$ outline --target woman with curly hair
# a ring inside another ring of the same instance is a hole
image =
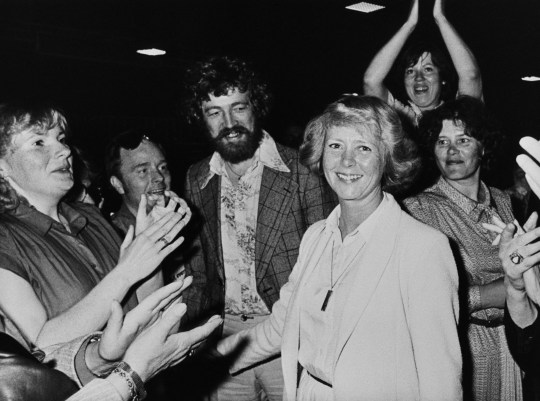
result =
[[[433,17],[443,39],[447,52],[427,40],[413,40],[409,46],[404,46],[417,27],[419,16],[419,0],[412,0],[410,13],[406,22],[373,58],[364,75],[364,91],[366,95],[376,96],[386,101],[399,112],[407,117],[416,126],[423,112],[436,108],[445,101],[456,97],[455,79],[457,71],[457,94],[470,96],[482,99],[482,81],[479,67],[472,52],[447,18],[444,12],[444,0],[434,0]],[[402,84],[408,102],[403,102],[394,97],[385,84],[385,80],[396,62],[398,79]]]
[[[510,223],[514,220],[509,196],[502,191],[488,186],[481,179],[481,170],[491,163],[494,149],[500,137],[500,133],[481,101],[470,97],[461,97],[444,104],[435,110],[425,114],[420,123],[420,135],[426,148],[430,150],[441,175],[435,184],[421,193],[404,201],[405,206],[412,216],[446,234],[453,244],[457,263],[466,284],[463,288],[467,301],[466,316],[464,315],[463,329],[465,350],[464,391],[470,391],[471,400],[520,400],[522,395],[520,371],[509,353],[504,334],[503,318],[505,297],[504,272],[499,257],[494,234],[485,229],[483,224]]]
[[[397,113],[383,101],[374,97],[347,95],[329,105],[323,113],[308,124],[300,153],[302,163],[316,173],[323,174],[339,199],[339,204],[328,218],[312,225],[303,237],[297,262],[268,319],[256,326],[227,338],[217,348],[225,355],[241,344],[232,371],[242,369],[281,351],[285,388],[284,400],[461,400],[461,358],[456,324],[458,312],[457,271],[447,239],[440,233],[413,219],[403,211],[388,191],[409,180],[418,163],[413,151],[414,146],[405,136]]]

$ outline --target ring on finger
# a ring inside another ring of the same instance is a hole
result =
[[[163,242],[164,246],[167,246],[169,244],[168,240],[164,237],[162,237],[158,239],[157,242]]]
[[[509,255],[510,260],[513,264],[518,265],[524,260],[524,256],[522,255],[516,250]]]

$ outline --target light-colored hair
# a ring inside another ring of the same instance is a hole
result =
[[[13,102],[0,104],[0,158],[5,157],[8,152],[12,151],[12,145],[13,137],[28,129],[35,127],[49,130],[59,125],[67,134],[68,130],[67,123],[63,113],[60,109],[53,105],[48,103],[30,102]],[[0,214],[17,208],[20,202],[27,202],[24,198],[17,194],[6,179],[0,176]]]
[[[369,132],[378,144],[384,166],[383,171],[382,186],[384,190],[391,192],[400,192],[407,188],[413,181],[420,164],[415,145],[406,135],[403,129],[398,115],[395,110],[378,98],[369,96],[345,95],[328,106],[323,113],[310,121],[305,129],[304,140],[300,148],[300,162],[315,173],[322,174],[322,162],[324,146],[328,130],[333,127],[349,127],[361,132]]]

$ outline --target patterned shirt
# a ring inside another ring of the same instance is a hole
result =
[[[275,142],[265,131],[260,147],[255,154],[254,163],[239,180],[236,186],[231,182],[226,171],[224,161],[216,151],[210,161],[210,172],[205,184],[216,174],[221,176],[221,199],[220,216],[221,238],[226,283],[225,302],[225,312],[230,314],[265,315],[270,313],[257,291],[255,271],[255,244],[259,197],[263,170],[265,166],[279,171],[290,172],[278,153]]]
[[[498,255],[498,247],[492,245],[495,235],[483,228],[482,223],[492,223],[492,217],[496,216],[506,223],[513,222],[513,217],[510,200],[507,194],[495,188],[488,188],[482,181],[479,196],[480,202],[472,200],[450,185],[442,176],[436,184],[414,197],[409,198],[404,201],[405,206],[412,216],[444,233],[451,239],[458,267],[465,271],[469,285],[483,285],[505,276]],[[484,320],[491,320],[495,318],[502,318],[503,310],[492,308],[475,312],[472,316]]]

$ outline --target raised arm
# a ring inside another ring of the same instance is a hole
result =
[[[174,213],[169,213],[151,226],[143,233],[133,240],[133,229],[130,229],[123,244],[123,251],[118,264],[108,275],[81,300],[59,315],[49,319],[46,311],[29,282],[9,270],[0,269],[0,309],[17,327],[28,342],[41,348],[51,345],[72,340],[102,328],[107,320],[112,300],[122,300],[131,286],[143,279],[153,272],[163,259],[183,241],[181,237],[166,247],[161,238],[165,237],[171,241],[185,225],[181,215]],[[5,260],[9,260],[9,255],[6,255]]]
[[[458,85],[458,94],[471,96],[480,99],[483,97],[481,73],[476,60],[472,52],[445,16],[443,0],[435,0],[433,15],[452,60],[454,67],[456,70],[459,78]]]
[[[364,91],[365,95],[375,96],[385,101],[388,99],[388,90],[384,82],[400,52],[405,44],[407,40],[414,30],[418,22],[419,4],[419,0],[412,0],[411,9],[407,20],[391,39],[383,46],[375,56],[366,70],[363,81]]]

